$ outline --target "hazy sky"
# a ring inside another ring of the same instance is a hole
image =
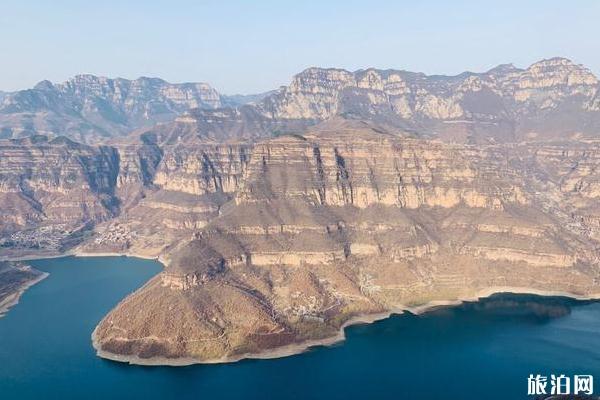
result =
[[[566,56],[600,74],[600,1],[418,1],[324,1],[178,1],[122,1],[1,0],[0,9],[0,90],[13,90],[30,87],[44,78],[57,83],[82,72],[114,77],[135,78],[141,76],[157,76],[173,82],[204,81],[226,94],[261,92],[288,83],[293,75],[310,66],[340,67],[352,70],[369,67],[404,69],[435,74],[456,74],[465,70],[484,71],[498,64],[511,62],[522,68],[542,58]]]

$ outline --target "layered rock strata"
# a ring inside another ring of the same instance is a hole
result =
[[[174,123],[165,126],[160,129],[183,139],[192,134],[210,138],[254,138],[306,131],[306,127],[337,117],[374,122],[390,130],[457,143],[486,144],[528,141],[541,141],[567,138],[596,137],[600,130],[599,81],[589,69],[563,58],[553,58],[536,62],[524,70],[510,65],[502,65],[482,73],[465,72],[456,76],[434,76],[399,70],[384,70],[370,69],[351,72],[341,69],[310,68],[296,75],[290,83],[253,104],[237,108],[191,111]]]
[[[38,136],[0,141],[0,257],[58,254],[66,252],[134,254],[161,258],[166,269],[122,302],[101,321],[94,334],[94,344],[102,356],[141,363],[166,363],[224,361],[337,337],[340,327],[355,317],[471,297],[497,290],[557,292],[584,297],[599,295],[600,194],[598,81],[588,69],[560,58],[542,61],[522,70],[506,64],[481,74],[465,73],[451,78],[398,71],[357,71],[311,68],[296,76],[291,85],[240,107],[224,107],[216,103],[186,112],[172,121],[139,130],[118,141],[113,139],[102,145],[82,145],[67,139]],[[185,108],[191,99],[172,93]],[[106,90],[95,84],[89,93]]]
[[[244,163],[234,163],[238,175],[230,192],[211,181],[208,187],[231,197],[202,228],[189,229],[186,237],[162,251],[166,269],[109,313],[95,330],[95,345],[102,356],[138,362],[224,361],[300,343],[335,336],[344,323],[357,315],[378,313],[431,302],[464,298],[495,288],[563,292],[586,297],[600,292],[596,232],[583,223],[576,212],[593,191],[567,189],[563,179],[577,161],[582,187],[591,188],[596,174],[585,167],[583,161],[599,154],[595,143],[559,144],[533,149],[530,145],[506,146],[466,146],[386,135],[373,130],[339,129],[335,132],[320,130],[301,136],[286,136],[260,142],[246,149]],[[197,184],[186,184],[186,189],[197,195]],[[554,153],[561,145],[565,153]]]

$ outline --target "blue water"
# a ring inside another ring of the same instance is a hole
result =
[[[497,296],[481,302],[443,309],[418,316],[404,314],[370,325],[355,326],[347,329],[347,341],[334,347],[320,347],[300,355],[274,360],[247,360],[233,364],[180,367],[146,367],[126,365],[97,358],[90,342],[90,334],[101,318],[126,295],[140,286],[160,270],[160,265],[152,261],[120,257],[67,258],[32,261],[36,268],[50,273],[49,277],[26,292],[19,303],[0,322],[0,399],[96,399],[335,399],[527,399],[527,376],[532,373],[592,374],[600,380],[600,304],[576,302],[557,298],[545,299],[533,296]]]

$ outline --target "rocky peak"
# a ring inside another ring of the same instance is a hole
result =
[[[33,90],[54,90],[55,88],[53,84],[48,80],[42,80],[34,86]]]
[[[141,76],[133,81],[134,82],[140,84],[144,84],[148,86],[153,86],[168,85],[169,83],[161,78]],[[116,78],[120,80],[125,80],[122,78]],[[181,84],[185,86],[185,83]]]
[[[112,80],[108,78],[103,76],[98,76],[91,74],[78,74],[70,78],[65,83],[76,85],[95,84],[105,84]]]
[[[572,60],[562,57],[551,57],[553,58],[544,59],[534,63],[527,69],[531,70],[547,68],[565,67],[572,68],[584,68],[580,65],[576,65]]]
[[[485,75],[493,77],[501,77],[509,75],[516,75],[522,73],[524,70],[516,67],[513,63],[508,63],[506,64],[501,64],[487,71]]]
[[[377,70],[373,69],[368,69],[362,74],[354,73],[354,75],[357,79],[357,86],[360,88],[381,90],[384,91],[384,79],[382,75]]]
[[[539,135],[539,130],[555,131],[559,125],[562,136],[584,131],[596,135],[600,122],[583,126],[581,118],[569,118],[560,111],[583,113],[600,110],[598,98],[598,80],[590,70],[565,58],[552,58],[535,63],[526,69],[520,69],[511,64],[503,64],[483,73],[466,72],[455,76],[433,75],[396,70],[380,70],[372,68],[353,72],[334,68],[310,68],[296,75],[289,86],[266,98],[257,107],[265,117],[278,120],[323,120],[342,115],[384,123],[419,132],[426,135],[444,136],[448,134],[453,139],[465,140],[473,130],[484,136],[492,135],[497,140],[515,140],[515,125],[524,130],[521,135]],[[543,113],[553,111],[552,118],[542,118]]]
[[[589,85],[598,85],[598,80],[590,70],[581,65],[575,64],[570,59],[555,57],[557,58],[546,59],[533,64],[523,73],[520,86],[523,87],[548,87],[564,85],[566,86]]]
[[[216,108],[221,106],[219,93],[209,85],[205,83],[191,83],[171,84],[159,78],[142,77],[132,80],[121,78],[114,79],[86,74],[76,76],[57,86],[62,92],[78,96],[97,96],[103,99],[109,98],[116,102],[134,102],[148,98],[157,101],[171,101],[177,104],[185,105],[189,108],[198,107]]]
[[[331,90],[339,90],[348,85],[354,83],[354,77],[352,73],[343,69],[311,67],[294,76],[292,82],[288,88],[289,92],[298,92],[307,91],[315,93],[318,92],[325,92]]]

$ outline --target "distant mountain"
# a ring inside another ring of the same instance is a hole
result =
[[[1,96],[0,115],[0,137],[19,137],[37,134],[46,134],[50,136],[65,135],[82,142],[92,142],[125,134],[137,128],[169,120],[191,108],[216,108],[222,106],[221,95],[206,83],[192,83],[172,84],[160,79],[143,77],[135,80],[103,78],[92,75],[79,75],[63,83],[57,85],[47,81],[39,82],[34,88],[15,92]]]
[[[237,106],[252,103],[256,103],[261,101],[265,98],[277,92],[275,90],[265,92],[256,94],[250,94],[242,95],[244,94],[226,95],[222,95],[222,101],[224,105],[231,106]]]
[[[181,124],[182,120],[194,124],[187,129],[180,127],[180,131],[203,137],[218,138],[222,133],[227,138],[264,136],[283,131],[297,131],[299,126],[308,126],[336,117],[370,121],[403,132],[408,132],[421,136],[466,143],[485,143],[556,139],[586,136],[597,136],[600,131],[600,99],[599,82],[589,69],[563,58],[554,58],[537,62],[525,70],[509,65],[501,65],[484,73],[466,72],[456,76],[432,76],[406,71],[369,69],[352,72],[341,69],[310,68],[295,76],[290,84],[267,96],[262,100],[227,113],[233,118],[227,119],[221,111],[221,118],[214,118],[214,111],[196,110],[173,124]]]
[[[310,68],[296,75],[289,86],[261,94],[225,96],[205,83],[171,84],[157,78],[142,78],[135,80],[111,79],[82,74],[64,83],[55,85],[46,80],[31,89],[5,94],[0,107],[0,138],[29,136],[34,134],[63,135],[84,143],[103,142],[141,130],[149,130],[172,142],[200,138],[216,141],[258,138],[303,131],[308,127],[333,118],[367,121],[385,127],[386,131],[464,143],[488,143],[551,140],[578,137],[596,137],[600,131],[600,83],[590,70],[565,58],[552,58],[535,63],[524,70],[509,64],[501,65],[483,73],[465,72],[456,76],[427,75],[408,71],[367,69],[352,72],[341,69]]]
[[[311,68],[295,76],[290,86],[267,98],[261,105],[262,115],[277,119],[327,119],[335,115],[384,122],[423,134],[459,141],[509,141],[547,137],[561,137],[578,134],[597,135],[600,131],[600,100],[598,79],[586,68],[563,58],[555,58],[535,63],[525,70],[509,65],[501,65],[484,73],[465,72],[457,76],[428,76],[424,74],[403,71],[370,69],[353,72],[336,69]]]

